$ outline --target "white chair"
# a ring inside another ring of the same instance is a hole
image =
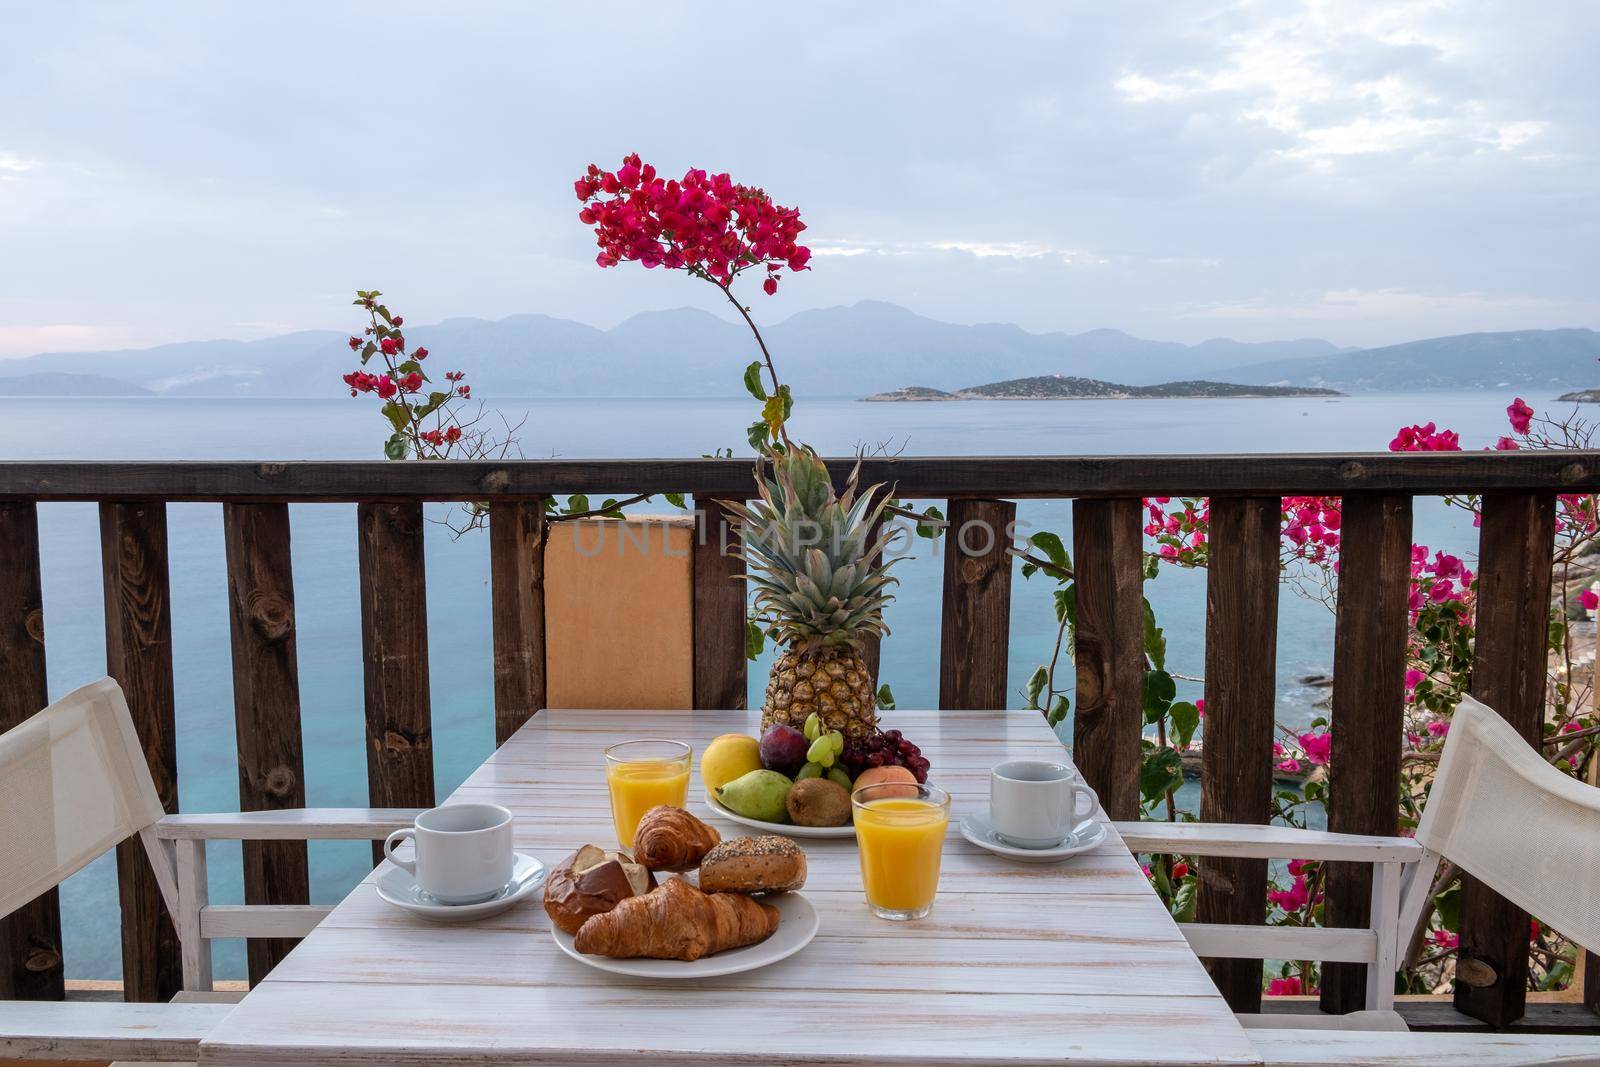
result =
[[[216,815],[165,815],[119,686],[109,677],[79,688],[0,737],[0,917],[6,916],[135,834],[143,845],[181,942],[184,992],[171,1004],[0,1001],[0,1057],[85,1060],[194,1060],[200,1039],[229,1011],[236,996],[213,991],[209,942],[224,937],[297,937],[309,933],[331,908],[310,906],[212,906],[207,899],[204,841],[215,839],[251,840],[378,839],[413,821],[416,811],[396,809],[307,809]]]
[[[1262,825],[1134,823],[1115,824],[1130,849],[1136,852],[1237,857],[1358,861],[1374,864],[1371,923],[1367,929],[1313,929],[1195,924],[1179,926],[1198,956],[1360,962],[1369,965],[1365,1010],[1350,1015],[1240,1016],[1267,1059],[1306,1064],[1309,1047],[1332,1063],[1409,1062],[1405,1057],[1442,1057],[1460,1063],[1600,1063],[1600,1037],[1449,1034],[1382,1034],[1369,1031],[1406,1029],[1394,1011],[1393,979],[1401,947],[1424,916],[1438,864],[1444,857],[1589,951],[1600,951],[1600,791],[1556,771],[1498,714],[1468,696],[1459,704],[1415,839],[1367,837]],[[1335,1037],[1328,1028],[1370,1032]]]

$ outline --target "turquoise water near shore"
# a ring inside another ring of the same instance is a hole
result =
[[[1476,393],[1275,400],[976,401],[938,404],[864,404],[851,399],[801,399],[791,426],[827,454],[883,445],[908,455],[1080,454],[1382,451],[1399,425],[1430,420],[1457,430],[1469,449],[1503,434],[1508,395]],[[9,459],[298,459],[377,458],[387,424],[357,400],[117,399],[0,399]],[[364,806],[366,799],[354,505],[293,505],[291,512],[308,801],[315,805]],[[168,513],[181,804],[190,811],[236,809],[238,795],[220,506],[174,503]],[[430,527],[426,554],[437,788],[442,798],[493,750],[487,538],[479,532],[454,541],[443,527]],[[749,399],[606,399],[499,400],[492,405],[515,417],[528,413],[520,439],[525,456],[604,457],[696,456],[731,445],[739,454],[752,407]],[[72,503],[40,506],[48,671],[52,698],[104,673],[104,636],[96,506]],[[936,704],[941,562],[926,541],[903,563],[881,669],[903,708]],[[107,857],[69,880],[63,891],[65,954],[70,978],[120,977],[114,866]],[[1324,606],[1286,592],[1281,596],[1277,671],[1280,721],[1301,726],[1326,692],[1298,681],[1331,667],[1333,618]],[[1146,589],[1168,634],[1171,669],[1196,676],[1203,672],[1204,574],[1167,569]],[[1010,675],[1013,706],[1028,674],[1048,653],[1055,631],[1048,583],[1014,582]],[[323,843],[312,845],[313,900],[334,903],[371,867],[365,843]],[[1418,501],[1415,540],[1471,556],[1477,545],[1470,519],[1433,501]],[[210,870],[214,901],[241,901],[238,846],[213,845]],[[1068,501],[1023,501],[1019,521],[1070,538]],[[242,946],[224,941],[216,952],[219,977],[243,976]],[[766,665],[751,665],[751,701],[758,704]],[[1179,691],[1192,699],[1199,686],[1185,681]],[[634,510],[671,511],[661,502]]]

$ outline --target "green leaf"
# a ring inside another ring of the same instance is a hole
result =
[[[416,372],[421,373],[421,364],[413,359],[408,359],[400,364],[396,369],[396,372],[402,375]],[[429,380],[424,373],[424,382]]]
[[[1150,670],[1145,673],[1144,698],[1145,723],[1154,723],[1160,721],[1167,713],[1176,694],[1175,682],[1165,670]]]
[[[788,385],[779,385],[778,393],[782,401],[782,417],[785,422],[791,417],[793,408],[793,400],[792,393]]]
[[[757,401],[766,401],[768,397],[762,385],[761,378],[762,362],[754,361],[747,366],[743,379],[745,388]]]
[[[769,424],[765,421],[758,421],[750,426],[747,431],[747,438],[752,448],[759,452],[765,447],[770,435]],[[768,400],[769,405],[773,402]]]
[[[1039,698],[1043,691],[1048,679],[1048,672],[1047,667],[1040,665],[1029,678],[1025,686],[1025,693],[1028,708],[1040,708]]]
[[[1156,619],[1150,601],[1146,597],[1143,601],[1143,627],[1145,651],[1152,665],[1158,670],[1164,670],[1167,645],[1163,629],[1156,625]]]
[[[1196,919],[1198,879],[1184,881],[1175,894],[1171,910],[1175,920],[1179,922],[1192,922]]]
[[[1176,790],[1182,783],[1182,758],[1176,750],[1165,747],[1155,747],[1147,755],[1142,764],[1140,774],[1140,789],[1142,797],[1150,803],[1163,798],[1169,791]]]
[[[430,393],[426,404],[420,405],[415,409],[419,418],[425,417],[435,411],[449,399],[449,393],[435,391]]]
[[[1034,546],[1042,551],[1053,565],[1062,570],[1071,570],[1071,562],[1070,557],[1059,536],[1046,530],[1031,535],[1030,541]]]
[[[568,499],[566,514],[578,514],[592,510],[591,509],[588,497],[584,494],[571,494]]]
[[[403,460],[407,458],[408,450],[408,440],[404,434],[396,432],[384,443],[384,451],[387,458],[391,460]]]
[[[396,432],[400,433],[409,428],[411,417],[410,409],[404,404],[391,400],[380,410],[388,418]]]
[[[876,696],[876,705],[879,710],[896,710],[895,698],[889,685],[883,683],[878,689]]]
[[[783,424],[787,416],[787,406],[783,395],[769,397],[764,404],[762,410],[762,419],[774,439],[778,438],[780,428]]]
[[[663,494],[669,504],[680,509],[686,509],[685,494],[679,493],[668,492]]]
[[[377,345],[369,340],[363,347],[360,354],[361,364],[364,366],[377,351]]]
[[[1053,597],[1056,618],[1058,622],[1064,622],[1075,626],[1076,608],[1075,598],[1076,594],[1076,585],[1072,583],[1055,590]]]
[[[1168,712],[1173,728],[1173,739],[1177,747],[1181,749],[1189,747],[1200,720],[1198,708],[1195,704],[1185,701],[1178,701],[1171,704]]]
[[[944,527],[940,525],[930,525],[924,521],[919,521],[916,526],[916,535],[931,540],[937,540],[942,534]],[[942,523],[945,517],[938,507],[930,506],[921,514],[921,519],[926,520],[932,519]]]
[[[383,305],[378,305],[375,310],[386,322],[392,324],[392,318],[388,309]]]
[[[1158,577],[1160,566],[1160,558],[1156,555],[1151,553],[1145,555],[1143,565],[1143,576],[1145,580],[1153,580]]]
[[[617,498],[611,498],[607,497],[603,502],[600,507],[602,515],[615,518],[621,518],[622,514],[618,508],[619,502]]]
[[[1070,709],[1070,702],[1065,695],[1056,695],[1046,716],[1048,723],[1052,726],[1058,725],[1064,720]]]
[[[764,632],[761,626],[753,620],[747,620],[745,645],[747,660],[756,660],[764,650],[765,642]]]

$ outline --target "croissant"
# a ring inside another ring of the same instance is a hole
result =
[[[588,917],[576,935],[575,946],[579,952],[615,958],[649,958],[691,961],[725,950],[753,944],[771,935],[780,922],[778,909],[738,893],[706,894],[678,878],[670,878],[652,892],[620,901],[611,911]]]
[[[719,832],[680,807],[657,805],[647,810],[638,823],[634,841],[634,859],[651,870],[683,871],[697,867],[707,853],[721,841]]]

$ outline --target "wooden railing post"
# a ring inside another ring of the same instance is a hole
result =
[[[49,702],[46,676],[37,506],[32,501],[0,503],[0,680],[0,734],[14,727],[44,708]],[[0,999],[62,999],[65,992],[58,893],[53,888],[0,921]]]
[[[1412,499],[1406,496],[1360,494],[1344,497],[1333,675],[1331,773],[1328,804],[1328,828],[1336,832],[1393,837],[1399,830],[1400,756],[1404,726],[1406,652],[1408,638]],[[1329,863],[1326,870],[1325,922],[1329,926],[1365,928],[1370,923],[1371,864]],[[1366,964],[1330,963],[1323,966],[1321,996],[1322,1010],[1340,1014],[1361,1010],[1365,1003]]]
[[[696,528],[692,551],[693,609],[693,704],[696,709],[743,709],[748,705],[746,643],[747,597],[744,560],[737,555],[740,534],[736,524],[722,506],[722,501],[731,498],[703,495],[696,497]]]
[[[940,707],[944,709],[1004,709],[1007,705],[1010,599],[1012,560],[1009,551],[1015,518],[1015,504],[1007,500],[950,499],[944,543],[945,559],[941,635]]]
[[[1532,746],[1540,745],[1546,695],[1547,651],[1554,531],[1554,495],[1539,493],[1489,493],[1483,497],[1472,695],[1508,721]],[[1467,874],[1462,875],[1460,946],[1454,1000],[1457,1009],[1492,1026],[1505,1026],[1525,1014],[1530,916]]]
[[[1078,499],[1072,505],[1077,616],[1076,639],[1076,706],[1073,713],[1073,760],[1114,820],[1138,819],[1145,664],[1142,601],[1142,507],[1139,498],[1106,500]]]
[[[99,505],[104,583],[107,673],[121,685],[160,800],[167,812],[179,811],[166,512],[160,501],[103,502]],[[181,989],[181,957],[172,918],[167,914],[141,842],[131,838],[116,847],[122,922],[124,998],[129,1001],[167,1001]]]
[[[1272,782],[1271,750],[1274,728],[1276,641],[1278,604],[1280,499],[1267,497],[1212,499],[1205,663],[1207,717],[1203,734],[1201,819],[1206,822],[1267,823],[1270,813]],[[1266,859],[1209,858],[1200,861],[1197,920],[1204,923],[1259,924],[1265,923],[1267,863]],[[1235,1012],[1259,1012],[1264,968],[1261,959],[1214,959],[1206,962],[1213,981]]]
[[[424,517],[421,503],[361,502],[358,506],[360,598],[362,622],[369,800],[373,807],[431,807],[435,804],[424,555]],[[382,859],[381,844],[374,842],[374,863]]]
[[[490,507],[490,540],[496,745],[500,745],[546,704],[546,662],[544,586],[545,498],[527,500],[491,502]]]
[[[239,760],[240,809],[246,811],[302,808],[306,802],[300,699],[298,686],[295,609],[288,505],[280,503],[224,503],[223,510],[228,583],[236,737]],[[244,894],[247,905],[309,904],[308,854],[305,842],[249,841],[243,843]],[[265,977],[297,943],[296,938],[247,940],[248,973],[252,985]]]

